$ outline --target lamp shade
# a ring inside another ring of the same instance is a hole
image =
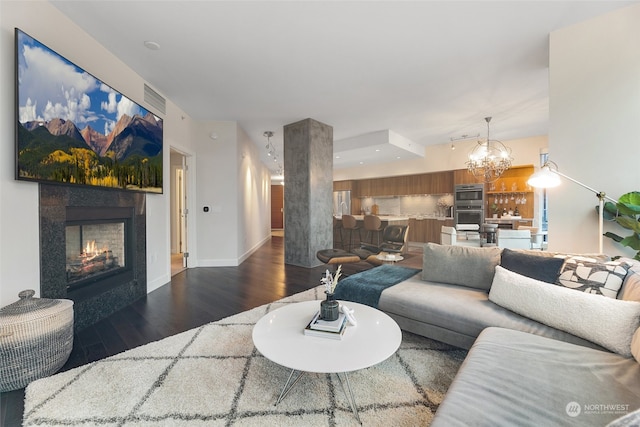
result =
[[[551,170],[549,166],[543,166],[540,170],[532,175],[527,182],[530,186],[538,188],[549,188],[559,186],[561,182],[560,176],[555,172]]]

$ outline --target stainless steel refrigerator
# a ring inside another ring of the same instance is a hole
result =
[[[344,214],[351,214],[351,191],[333,191],[333,212],[334,216],[340,217]]]

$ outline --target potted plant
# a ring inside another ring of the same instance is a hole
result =
[[[605,219],[614,221],[624,228],[632,231],[629,236],[623,237],[611,232],[604,233],[604,236],[610,238],[624,246],[629,247],[637,251],[633,259],[640,260],[640,192],[634,191],[625,194],[621,196],[616,204],[609,202],[605,202],[603,215]]]
[[[493,215],[493,218],[497,218],[499,209],[497,204],[496,203],[492,203],[490,206],[491,211]]]

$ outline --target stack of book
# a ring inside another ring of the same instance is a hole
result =
[[[347,327],[347,320],[344,313],[340,312],[338,319],[334,321],[327,321],[320,318],[320,314],[318,311],[311,320],[304,330],[305,335],[341,340]]]

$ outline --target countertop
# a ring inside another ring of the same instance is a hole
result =
[[[485,222],[488,223],[493,223],[510,222],[519,221],[517,222],[524,221],[533,221],[533,218],[513,217],[514,216],[510,217],[506,216],[508,217],[490,218],[485,218]]]
[[[378,215],[379,218],[383,221],[408,221],[409,217],[407,216],[384,215],[383,215]],[[364,220],[364,215],[353,215],[356,219],[361,221]],[[341,216],[335,216],[336,219],[340,219],[343,217]]]
[[[427,220],[427,219],[444,221],[445,220],[453,220],[453,217],[436,216],[432,214],[419,215],[413,214],[408,214],[404,215],[377,215],[383,221],[408,221],[409,219],[422,220]],[[353,215],[357,220],[361,221],[364,219],[364,215]],[[335,218],[339,220],[343,217],[339,215],[336,215]]]

